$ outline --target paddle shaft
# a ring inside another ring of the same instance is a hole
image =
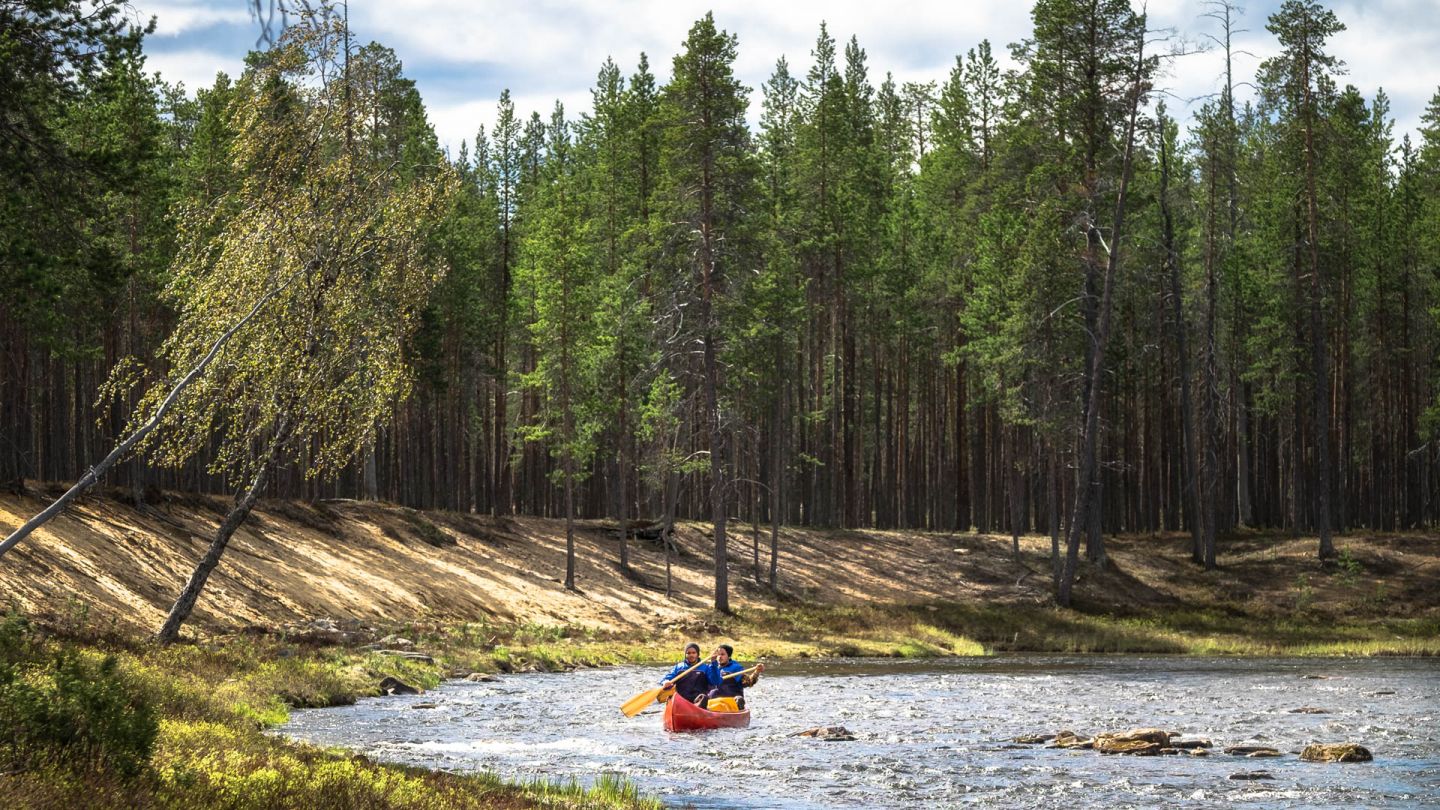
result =
[[[756,671],[759,667],[759,665],[722,676],[722,680],[744,675]]]

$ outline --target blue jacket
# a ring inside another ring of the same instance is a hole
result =
[[[683,678],[676,685],[676,692],[688,700],[693,701],[697,696],[709,690],[709,684],[704,671],[705,667],[701,666]],[[675,678],[692,666],[682,661],[674,666],[660,681],[662,685],[667,681]]]
[[[717,697],[736,697],[743,696],[744,686],[741,682],[744,676],[726,679],[722,676],[732,673],[743,671],[746,667],[732,659],[729,663],[722,667],[716,662],[711,661],[704,664],[697,671],[705,674],[706,679],[711,687],[710,694]]]

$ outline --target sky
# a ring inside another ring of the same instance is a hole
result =
[[[661,84],[694,21],[712,9],[718,26],[738,36],[737,76],[752,89],[750,121],[758,122],[762,85],[783,55],[793,75],[804,77],[821,20],[841,43],[855,36],[866,53],[871,82],[878,85],[889,71],[896,81],[944,82],[957,57],[988,38],[1003,67],[1013,66],[1007,46],[1029,36],[1032,0],[903,0],[898,5],[874,0],[747,0],[710,4],[671,0],[537,0],[505,2],[494,0],[351,0],[350,23],[358,42],[376,41],[393,49],[416,84],[441,143],[454,152],[482,126],[491,128],[500,91],[509,88],[519,115],[537,111],[547,119],[557,99],[572,119],[591,109],[590,89],[607,55],[629,76],[643,50]],[[1426,104],[1440,87],[1440,0],[1331,0],[1326,4],[1348,28],[1329,41],[1329,52],[1345,62],[1339,85],[1354,84],[1368,100],[1382,87],[1390,98],[1396,138],[1416,131]],[[149,69],[191,90],[212,84],[217,70],[239,75],[246,52],[256,47],[260,29],[247,0],[131,0],[137,19],[157,18],[157,31],[145,40]],[[1224,56],[1214,48],[1175,59],[1159,83],[1172,114],[1184,122],[1221,86]],[[1258,64],[1279,50],[1264,23],[1282,0],[1242,0],[1234,42],[1236,82],[1252,80]],[[1210,7],[1204,0],[1149,0],[1149,27],[1170,30],[1190,51],[1220,32],[1217,24],[1203,16]]]

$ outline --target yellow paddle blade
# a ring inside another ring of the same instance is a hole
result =
[[[636,695],[625,702],[621,707],[622,713],[627,717],[632,717],[657,700],[662,694],[669,691],[657,687]]]

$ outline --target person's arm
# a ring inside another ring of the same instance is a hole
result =
[[[689,667],[682,662],[682,663],[676,665],[660,680],[660,684],[663,688],[668,686],[666,685],[687,668]]]

